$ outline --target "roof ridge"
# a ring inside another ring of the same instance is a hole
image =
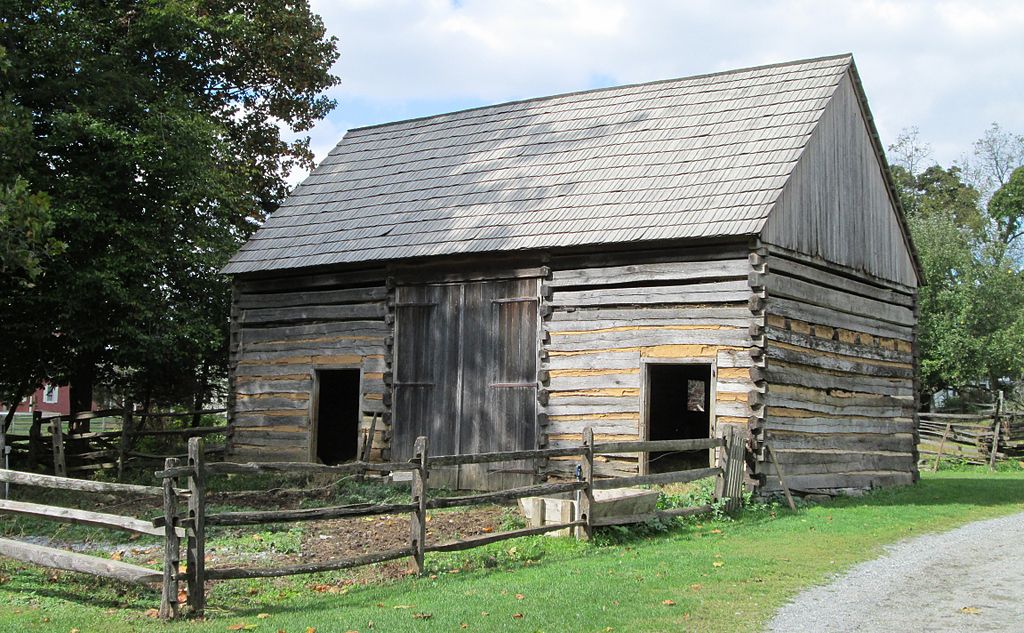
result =
[[[345,135],[351,133],[432,119],[445,116],[526,103],[539,102],[561,98],[617,90],[713,77],[730,75],[753,71],[802,65],[844,58],[849,58],[851,65],[853,61],[853,53],[838,54],[741,68],[687,76],[588,89],[506,101],[427,115],[350,128]]]

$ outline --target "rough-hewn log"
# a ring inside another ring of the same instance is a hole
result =
[[[750,269],[749,263],[745,258],[732,260],[671,262],[560,270],[554,270],[548,285],[554,288],[580,286],[628,284],[636,282],[671,281],[683,281],[699,279],[719,279],[733,277],[745,277]]]
[[[476,464],[529,459],[539,459],[555,457],[582,455],[585,450],[581,447],[577,446],[569,448],[537,449],[468,454],[458,455],[428,456],[428,463],[431,467],[467,464]]]
[[[722,437],[692,439],[674,440],[608,442],[596,443],[593,448],[595,453],[659,452],[664,451],[687,451],[714,448],[726,444]]]
[[[46,547],[0,538],[0,555],[49,568],[85,573],[127,582],[143,584],[161,582],[162,572],[122,562]]]
[[[551,336],[551,343],[546,346],[549,352],[573,352],[602,350],[643,346],[647,347],[661,345],[696,345],[738,347],[750,345],[750,337],[747,328],[737,328],[673,329],[669,326],[649,329],[621,329],[613,331],[579,332]]]
[[[598,289],[556,292],[549,303],[552,307],[567,306],[596,306],[721,303],[732,303],[746,301],[751,294],[745,278],[741,280],[736,280],[668,286]]]
[[[409,503],[393,504],[367,504],[295,510],[285,510],[238,512],[229,512],[206,515],[206,525],[258,525],[268,523],[334,519],[352,517],[402,513],[414,511],[417,505]]]
[[[719,467],[681,471],[612,479],[602,479],[594,481],[593,487],[598,490],[622,488],[643,485],[650,485],[674,483],[684,483],[718,475],[723,471]]]
[[[39,517],[68,523],[113,529],[154,536],[163,536],[163,530],[154,528],[151,521],[118,515],[61,507],[9,500],[0,500],[0,513]]]
[[[778,359],[788,363],[801,364],[828,370],[852,373],[878,377],[901,378],[911,379],[913,375],[913,368],[909,366],[899,366],[891,364],[874,364],[845,357],[841,358],[825,355],[806,349],[785,349],[777,343],[767,346],[767,357],[771,366],[771,359]]]
[[[257,294],[241,294],[236,304],[238,308],[246,309],[259,308],[274,308],[319,305],[323,306],[380,301],[386,297],[387,290],[383,285],[359,288],[350,288],[339,290],[306,291]]]
[[[875,319],[902,326],[913,326],[916,321],[911,308],[872,299],[840,290],[836,290],[782,275],[769,273],[765,278],[765,286],[770,297],[782,297],[853,315],[870,315]]]
[[[0,481],[24,485],[64,490],[116,494],[129,494],[138,496],[155,497],[162,498],[163,492],[161,487],[101,482],[73,479],[8,470],[0,470]]]
[[[780,297],[769,296],[766,309],[767,313],[831,327],[857,331],[889,338],[894,338],[906,341],[913,341],[914,337],[913,327],[886,323],[868,316],[857,315],[840,312],[830,309]]]
[[[900,290],[895,290],[853,279],[848,276],[843,276],[782,257],[770,257],[768,266],[771,273],[799,278],[805,281],[852,293],[858,294],[872,299],[911,308],[914,304],[914,296],[912,290],[906,287]]]
[[[585,482],[567,482],[565,483],[553,483],[513,488],[496,492],[468,496],[436,498],[428,501],[426,506],[430,509],[435,509],[507,502],[516,499],[537,496],[546,496],[577,491],[586,488]]]
[[[384,472],[399,471],[410,471],[415,469],[415,464],[408,462],[389,462],[385,463],[363,462],[351,462],[344,464],[330,466],[322,464],[286,462],[254,462],[244,463],[217,462],[205,464],[208,473],[231,474],[279,473],[299,474],[318,473],[345,474],[366,471]],[[162,473],[157,473],[158,478]]]
[[[263,308],[242,310],[238,319],[240,325],[245,325],[310,321],[328,321],[382,318],[386,312],[382,301],[377,303],[364,303],[334,306],[309,306],[286,308]]]

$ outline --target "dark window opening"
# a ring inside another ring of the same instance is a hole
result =
[[[357,455],[360,411],[360,371],[356,369],[318,371],[318,393],[316,417],[316,443],[317,459],[326,464],[336,464],[355,459]]]
[[[710,397],[711,365],[647,364],[648,381],[646,399],[649,440],[694,439],[710,437]],[[651,452],[648,456],[648,472],[658,473],[710,467],[710,450],[702,449],[694,451],[672,452]]]

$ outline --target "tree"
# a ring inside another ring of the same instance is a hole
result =
[[[0,129],[0,148],[17,143],[19,152],[3,155],[0,174],[16,173],[49,198],[55,237],[68,245],[32,287],[14,288],[0,306],[0,340],[18,342],[1,350],[0,367],[16,366],[22,379],[0,371],[0,389],[9,394],[44,379],[70,380],[74,407],[88,407],[96,381],[113,385],[126,397],[180,402],[209,391],[226,373],[229,288],[218,269],[285,195],[290,169],[312,165],[308,138],[286,143],[280,128],[303,133],[335,105],[321,93],[338,81],[328,71],[337,57],[336,44],[306,3],[280,0],[129,0],[112,4],[71,0],[7,0],[0,36],[11,66],[0,89],[13,107],[11,118],[27,124]]]
[[[904,131],[890,149],[894,157],[893,173],[923,268],[926,285],[919,290],[919,310],[918,339],[921,352],[922,387],[925,397],[940,390],[984,386],[993,387],[1007,380],[1018,383],[1024,376],[1024,359],[1018,352],[1024,342],[1024,280],[1019,259],[1011,248],[1024,229],[1024,169],[1014,169],[1024,158],[1020,138],[1002,131],[994,124],[976,144],[973,161],[945,169],[937,164],[921,169],[929,153],[921,146],[915,130]]]
[[[995,224],[998,239],[1007,246],[1011,246],[1017,238],[1024,234],[1024,167],[1017,166],[1011,173],[999,189],[993,194],[987,206],[988,214]]]
[[[980,192],[982,201],[987,201],[994,191],[1005,185],[1014,169],[1024,164],[1024,135],[1013,134],[1002,129],[998,123],[993,123],[973,145],[972,157],[965,156],[961,158],[961,168],[968,182]]]

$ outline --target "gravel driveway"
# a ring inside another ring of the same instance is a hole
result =
[[[899,633],[930,632],[1024,632],[1024,513],[972,523],[946,533],[922,536],[890,546],[885,556],[859,565],[827,585],[806,590],[780,610],[768,626],[768,631],[778,633],[827,631],[833,633],[894,631]]]

